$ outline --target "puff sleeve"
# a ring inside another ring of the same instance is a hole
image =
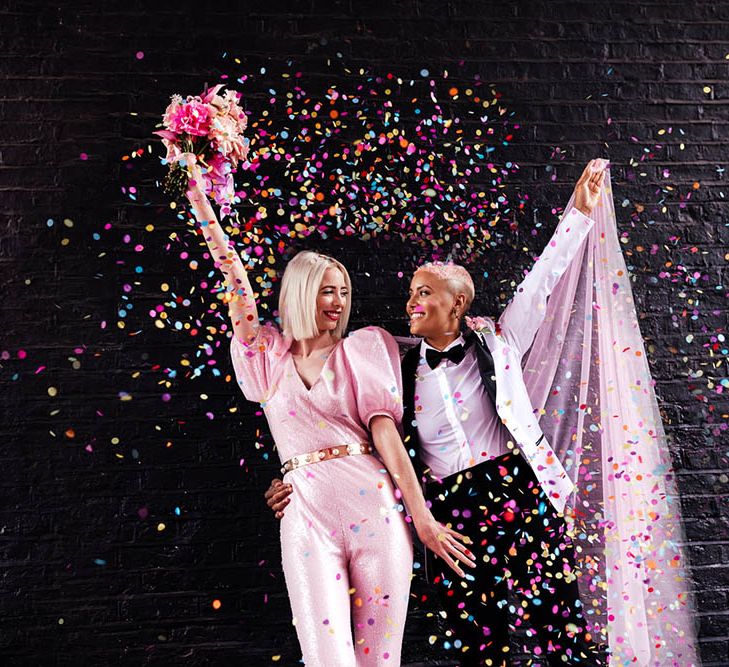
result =
[[[255,338],[249,343],[242,342],[233,334],[231,341],[231,356],[237,382],[246,399],[255,402],[265,402],[275,388],[275,379],[276,369],[280,367],[281,357],[288,349],[290,345],[290,340],[284,337],[275,325],[268,323],[259,327]]]
[[[398,343],[389,333],[379,327],[366,327],[350,334],[344,341],[347,361],[353,383],[358,414],[364,426],[368,428],[372,418],[379,415],[390,416],[399,427],[402,420],[403,411],[402,398],[402,384]]]

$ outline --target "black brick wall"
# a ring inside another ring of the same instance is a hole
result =
[[[0,423],[0,555],[0,652],[4,664],[60,665],[150,664],[292,664],[298,658],[279,561],[277,528],[260,497],[275,469],[270,441],[255,406],[244,403],[224,377],[232,371],[224,350],[216,355],[223,377],[175,378],[167,389],[164,367],[177,368],[185,354],[195,367],[198,340],[154,327],[146,311],[166,299],[158,289],[162,281],[187,297],[195,281],[165,243],[180,225],[153,184],[163,173],[152,158],[124,162],[121,157],[150,144],[149,135],[171,92],[193,93],[225,73],[284,69],[291,60],[311,88],[346,77],[326,61],[413,77],[422,67],[466,80],[476,74],[496,87],[519,130],[498,157],[520,164],[508,187],[530,195],[525,209],[502,232],[502,247],[488,259],[495,279],[482,286],[481,308],[490,310],[509,295],[509,283],[539,250],[556,222],[550,208],[563,205],[584,161],[597,154],[611,158],[619,223],[679,478],[697,598],[702,655],[706,665],[729,665],[729,476],[727,387],[726,292],[729,234],[725,172],[729,130],[729,2],[514,2],[443,0],[376,2],[331,0],[193,3],[27,2],[0,2],[0,221],[2,419]],[[401,293],[393,292],[394,273],[414,258],[408,245],[350,242],[320,244],[350,265],[359,297],[354,326],[377,320],[402,333]],[[411,664],[450,664],[439,640],[432,648],[426,638],[438,631],[423,583],[417,579],[404,655]],[[247,89],[252,119],[266,109],[266,76],[260,75]],[[132,183],[145,193],[134,202],[120,190]],[[190,253],[208,270],[201,250],[191,243]],[[123,330],[116,311],[131,302]],[[124,285],[135,282],[132,299],[124,301]],[[138,241],[147,247],[138,257],[130,247]]]

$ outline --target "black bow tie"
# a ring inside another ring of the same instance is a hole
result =
[[[426,361],[431,369],[435,369],[444,359],[448,359],[457,365],[465,358],[465,348],[463,344],[458,344],[446,351],[440,351],[433,349],[427,349],[425,355]]]

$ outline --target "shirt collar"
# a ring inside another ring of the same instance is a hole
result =
[[[431,346],[423,339],[420,350],[420,357],[424,359],[428,349],[436,350],[437,349]],[[465,345],[465,338],[461,335],[451,343],[443,350],[444,352],[459,344]]]

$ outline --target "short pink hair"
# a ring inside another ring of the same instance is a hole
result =
[[[475,288],[472,278],[469,273],[463,266],[449,262],[440,262],[439,261],[426,263],[418,267],[417,271],[426,271],[431,273],[448,282],[449,286],[454,294],[461,293],[465,295],[467,300],[466,309],[469,307],[475,297]]]

